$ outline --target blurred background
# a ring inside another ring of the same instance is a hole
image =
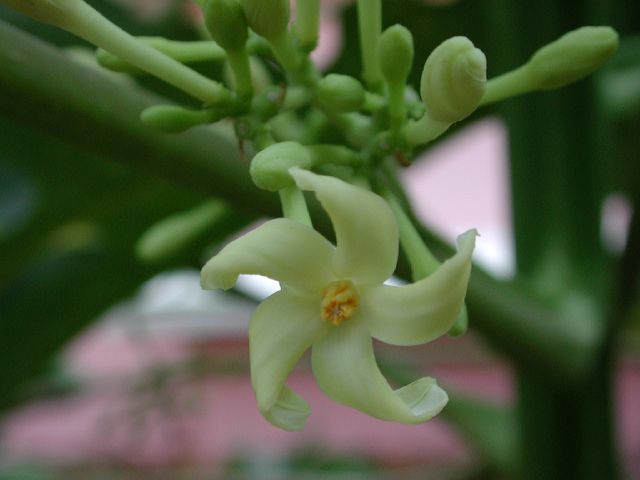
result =
[[[417,478],[470,479],[518,478],[516,438],[526,423],[519,415],[517,365],[475,326],[472,308],[469,334],[455,338],[446,337],[424,346],[400,349],[377,343],[382,369],[394,383],[427,372],[453,393],[451,403],[439,418],[416,427],[381,422],[330,401],[316,387],[306,356],[292,376],[290,385],[309,401],[313,412],[303,433],[288,433],[273,428],[258,413],[248,375],[247,322],[258,301],[278,287],[264,278],[245,277],[233,293],[201,292],[198,268],[225,243],[264,217],[266,207],[224,209],[216,225],[161,262],[144,263],[135,257],[135,242],[158,221],[196,206],[209,197],[194,168],[186,174],[174,160],[188,142],[215,148],[220,132],[205,126],[162,142],[134,126],[141,104],[159,101],[138,89],[188,104],[190,99],[147,77],[127,78],[98,70],[86,43],[0,7],[0,59],[12,57],[26,68],[0,74],[0,479],[267,478]],[[443,39],[464,34],[488,55],[489,78],[522,64],[536,48],[583,24],[610,24],[622,34],[619,54],[593,78],[557,92],[535,94],[481,110],[419,155],[414,165],[401,174],[418,218],[450,244],[460,232],[475,226],[480,233],[475,263],[501,281],[523,274],[546,301],[553,303],[555,285],[566,281],[598,296],[609,287],[611,264],[628,257],[631,226],[640,183],[640,10],[634,2],[539,2],[529,8],[498,0],[383,1],[383,26],[401,22],[414,33],[417,56],[411,83],[418,85],[423,60]],[[640,478],[640,304],[637,285],[630,294],[630,310],[616,333],[611,382],[615,456],[622,478]],[[182,0],[103,0],[88,2],[131,34],[198,39],[198,7]],[[349,0],[323,0],[321,42],[312,57],[323,70],[358,75],[360,67],[355,6]],[[64,69],[90,72],[88,90],[103,82],[123,97],[68,108],[61,98],[77,93],[46,87]],[[568,254],[540,255],[556,232],[571,247],[573,235],[587,235],[589,248],[579,245]],[[45,86],[30,93],[28,80],[20,97],[7,85],[29,73]],[[220,66],[203,64],[200,71],[220,78]],[[577,209],[561,195],[568,190],[581,200]],[[40,40],[65,50],[49,56]],[[552,435],[548,448],[566,443]]]

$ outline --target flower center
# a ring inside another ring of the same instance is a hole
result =
[[[323,297],[321,305],[321,314],[322,318],[336,326],[340,325],[344,321],[352,317],[356,310],[359,304],[359,296],[355,286],[350,280],[341,280],[329,284],[323,291]]]

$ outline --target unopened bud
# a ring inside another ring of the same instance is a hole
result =
[[[238,0],[207,0],[204,10],[204,19],[207,28],[214,40],[223,48],[228,51],[238,51],[244,47],[248,38],[248,27],[243,10]]]
[[[400,84],[404,84],[411,70],[413,62],[414,48],[412,35],[408,29],[401,25],[393,25],[385,30],[382,34],[379,40],[379,58],[381,71],[383,76],[388,83]]]
[[[217,223],[225,218],[225,214],[229,209],[220,201],[209,201],[190,210],[178,213],[162,220],[146,231],[137,243],[135,248],[138,258],[147,263],[152,263],[166,261],[189,249],[201,237],[209,231],[214,230]]]
[[[433,120],[451,124],[463,119],[473,112],[478,106],[486,90],[486,58],[482,51],[476,48],[467,37],[457,36],[449,39],[440,44],[430,55],[425,63],[421,79],[421,96],[426,108],[426,112]]]
[[[531,58],[526,66],[527,71],[536,87],[540,89],[551,89],[558,88],[578,80],[590,74],[597,69],[609,59],[617,49],[619,41],[617,32],[611,28],[603,26],[595,27],[586,26],[567,33],[555,41],[539,49]]]
[[[290,11],[289,0],[240,0],[247,21],[250,27],[253,31],[269,40],[273,40],[281,37],[287,29],[288,24],[290,17]]]
[[[212,110],[190,110],[179,106],[171,105],[157,105],[145,109],[141,114],[141,121],[145,124],[159,131],[167,133],[179,133],[198,125],[214,122],[224,117],[223,113],[217,114]]]
[[[67,20],[70,14],[74,12],[77,8],[81,8],[85,2],[81,0],[0,0],[0,5],[5,5],[15,10],[36,20],[63,28],[67,28]]]
[[[312,163],[311,156],[307,148],[296,142],[289,141],[274,144],[256,154],[251,163],[250,168],[250,174],[255,184],[260,188],[271,191],[277,191],[294,185],[294,181],[289,173],[289,169],[296,166],[305,169],[310,168]]]
[[[329,74],[317,83],[316,94],[318,100],[324,107],[333,112],[339,113],[344,112],[350,112],[358,110],[362,107],[365,99],[365,92],[361,83],[351,76],[335,74]]]

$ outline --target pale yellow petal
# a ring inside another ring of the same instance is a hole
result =
[[[294,168],[289,171],[300,189],[313,191],[331,219],[336,236],[337,246],[333,262],[334,273],[339,277],[353,279],[355,283],[366,284],[383,283],[393,272],[397,262],[399,233],[397,225],[391,209],[381,197],[369,191],[349,184],[334,177],[317,175],[311,172]]]
[[[330,332],[312,345],[312,363],[314,374],[322,390],[335,401],[354,408],[379,419],[410,424],[415,424],[423,422],[438,414],[447,403],[448,397],[432,378],[425,377],[395,391],[391,387],[381,373],[376,363],[371,339],[363,322],[353,318],[337,327],[332,327]]]
[[[254,230],[233,241],[226,246],[203,267],[201,275],[201,284],[204,289],[232,288],[240,274],[258,274],[274,279],[300,292],[316,294],[333,278],[330,266],[334,248],[328,241],[313,229],[294,221],[280,218],[266,222]]]
[[[309,413],[309,407],[303,399],[285,386],[286,379],[305,350],[322,335],[329,325],[320,319],[319,298],[314,301],[307,297],[301,297],[288,290],[282,290],[261,303],[252,316],[249,329],[252,384],[255,392],[259,409],[265,418],[278,427],[288,430],[301,430]]]
[[[399,345],[416,345],[430,341],[446,333],[455,323],[463,307],[471,268],[471,258],[477,233],[473,229],[458,237],[459,249],[454,256],[442,264],[433,274],[415,283],[399,287],[383,285],[369,289],[361,298],[362,315],[366,321],[372,336],[384,342]]]

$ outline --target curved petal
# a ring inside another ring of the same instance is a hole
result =
[[[329,282],[333,279],[330,264],[334,249],[331,243],[310,227],[291,220],[281,218],[266,222],[257,228],[228,244],[203,267],[201,274],[201,284],[203,289],[232,288],[240,274],[256,274],[263,275],[278,281],[300,292],[317,293]]]
[[[433,378],[425,377],[395,391],[390,386],[379,370],[374,357],[372,341],[361,319],[353,318],[338,327],[331,328],[330,332],[312,345],[312,362],[314,374],[322,390],[334,400],[380,419],[410,424],[414,424],[424,422],[439,413],[448,401],[447,394],[439,387]]]
[[[252,384],[255,392],[259,409],[265,418],[276,426],[288,430],[301,430],[310,412],[307,403],[285,385],[286,378],[306,349],[325,332],[329,325],[319,317],[319,301],[313,302],[307,297],[301,297],[286,289],[273,295],[259,305],[251,318],[249,333]]]
[[[290,172],[299,188],[313,191],[331,219],[336,234],[337,246],[333,262],[334,273],[339,277],[353,279],[356,283],[367,284],[382,283],[391,276],[397,263],[399,234],[397,225],[391,209],[382,198],[373,193],[333,177],[317,175],[308,171],[292,168]]]
[[[424,343],[443,335],[454,325],[463,306],[471,268],[471,258],[475,243],[476,231],[471,230],[458,237],[459,249],[454,256],[442,264],[433,274],[415,283],[399,287],[382,285],[369,289],[361,299],[362,314],[365,318],[372,336],[384,342],[397,345],[415,345]]]

